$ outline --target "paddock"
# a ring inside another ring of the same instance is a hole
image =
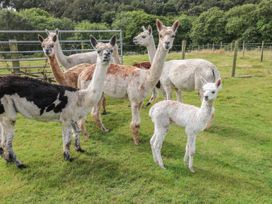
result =
[[[166,169],[162,171],[153,161],[149,141],[153,131],[153,126],[148,115],[149,108],[142,108],[141,113],[141,144],[137,146],[132,143],[128,122],[131,116],[127,101],[108,98],[108,115],[103,116],[103,121],[111,131],[103,134],[95,126],[88,117],[87,127],[90,134],[90,139],[86,141],[82,140],[82,146],[86,151],[83,155],[71,150],[75,160],[71,162],[63,161],[61,149],[62,143],[60,124],[51,122],[44,123],[26,119],[20,116],[17,122],[14,146],[18,156],[30,167],[21,171],[13,165],[8,165],[1,159],[0,166],[1,173],[0,182],[0,203],[26,202],[33,203],[40,202],[44,203],[97,202],[103,203],[107,202],[118,203],[122,202],[143,203],[165,203],[169,202],[178,203],[185,202],[196,203],[205,202],[220,203],[224,202],[231,203],[245,202],[252,203],[271,203],[272,176],[271,172],[272,142],[271,138],[272,126],[272,111],[271,107],[272,95],[272,51],[264,52],[264,61],[260,62],[259,50],[246,52],[244,56],[238,51],[236,77],[230,77],[233,60],[233,52],[213,52],[209,50],[187,52],[186,58],[201,58],[209,60],[217,66],[223,79],[223,88],[219,94],[215,104],[216,116],[213,125],[210,129],[199,134],[197,141],[197,150],[194,163],[196,173],[192,174],[182,162],[186,140],[183,129],[172,125],[162,148],[162,154]],[[147,55],[124,55],[124,64],[132,64],[136,62],[149,60]],[[199,100],[196,93],[184,93],[184,102],[199,106]],[[169,54],[168,59],[181,59],[181,52],[173,52]]]

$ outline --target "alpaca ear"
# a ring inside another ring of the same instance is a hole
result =
[[[90,38],[90,42],[93,48],[96,48],[96,46],[98,43],[96,39],[91,35]]]
[[[157,30],[160,31],[162,30],[164,26],[162,22],[158,19],[156,19],[156,22]]]
[[[116,36],[115,35],[111,37],[113,38],[110,39],[110,44],[114,47],[116,43]]]
[[[175,33],[180,25],[179,21],[177,20],[173,23],[172,28],[174,31]]]
[[[57,29],[59,28],[55,29],[55,34],[58,35],[59,33],[59,29]]]
[[[54,35],[52,39],[54,43],[55,42],[57,41],[57,35]]]
[[[148,26],[148,31],[151,36],[152,33],[152,28],[149,24]]]
[[[147,31],[146,30],[145,26],[142,26],[143,31]]]
[[[222,81],[223,80],[219,79],[216,81],[216,84],[217,88],[221,88],[222,86]]]
[[[38,35],[38,38],[41,43],[45,40],[44,39],[41,35]]]
[[[48,29],[45,29],[46,34],[49,35],[49,33]]]

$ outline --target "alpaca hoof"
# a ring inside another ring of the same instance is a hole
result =
[[[145,105],[146,109],[151,103],[149,102]]]
[[[104,133],[108,133],[110,130],[111,129],[103,128],[100,130]]]
[[[195,173],[195,171],[193,167],[192,167],[188,169],[192,172],[190,173]]]
[[[134,140],[134,144],[137,145],[141,144],[139,143],[141,142],[137,139],[138,140]]]
[[[165,165],[159,165],[161,169],[167,169],[163,166]]]
[[[65,152],[64,153],[64,160],[68,161],[72,161],[72,159],[69,153]]]
[[[16,167],[20,169],[24,169],[28,167],[24,164],[19,162],[18,164],[16,161]]]
[[[4,154],[4,159],[7,160],[5,161],[9,163],[14,162],[14,159],[12,158],[14,158],[12,153],[9,152]]]
[[[0,156],[3,156],[4,152],[3,148],[1,146],[0,148]]]
[[[85,152],[85,150],[84,150],[80,147],[75,147],[75,151],[80,152]]]

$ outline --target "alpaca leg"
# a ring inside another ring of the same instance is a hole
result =
[[[152,153],[153,159],[156,164],[157,162],[157,161],[155,153],[154,143],[156,139],[156,136],[155,131],[152,137],[151,136],[150,142]]]
[[[4,143],[2,142],[3,143],[4,153],[4,159],[8,162],[15,162],[16,166],[19,168],[24,168],[26,167],[21,161],[17,159],[15,154],[13,150],[13,146],[12,144],[14,135],[14,131],[15,121],[11,120],[7,118],[6,117],[3,121],[2,126],[3,124],[3,133],[5,134],[4,138],[5,137]]]
[[[172,87],[170,86],[165,86],[164,88],[166,95],[166,100],[171,100],[172,91]]]
[[[187,137],[187,143],[185,149],[184,161],[185,165],[188,165],[189,157],[189,140]]]
[[[182,97],[181,90],[177,89],[176,90],[176,95],[177,101],[182,102]]]
[[[153,88],[151,97],[146,105],[147,108],[150,104],[154,103],[153,102],[157,97],[157,92],[156,88]]]
[[[193,166],[193,159],[195,152],[196,148],[195,146],[196,136],[194,135],[190,135],[189,138],[189,164],[188,166],[191,172],[193,173],[195,172]]]
[[[72,125],[73,134],[75,138],[75,150],[79,152],[84,152],[84,149],[83,151],[80,145],[80,129],[77,122],[73,122]]]
[[[97,126],[97,127],[101,129],[101,131],[105,133],[105,132],[109,132],[109,129],[106,128],[103,123],[101,118],[100,111],[100,104],[97,104],[97,105],[93,107],[92,114],[92,115]],[[100,101],[101,103],[101,100]]]
[[[131,125],[132,134],[134,142],[134,144],[138,145],[139,143],[139,137],[140,121],[140,111],[141,103],[132,102],[131,104],[132,118],[131,124],[130,127]]]
[[[103,110],[102,114],[105,115],[107,114],[106,107],[106,98],[103,92],[102,99],[102,106]]]
[[[90,136],[88,132],[86,127],[85,122],[86,119],[84,119],[86,118],[82,119],[76,123],[78,123],[78,126],[81,131],[83,135],[86,140],[90,138]]]
[[[3,147],[5,142],[5,139],[3,129],[1,121],[0,124],[0,157],[3,155],[4,151]]]
[[[62,131],[63,146],[64,158],[65,160],[70,161],[71,161],[70,151],[71,139],[71,133],[72,129],[70,125],[64,125]]]
[[[155,140],[153,144],[153,145],[155,156],[156,161],[160,167],[164,169],[165,168],[163,162],[161,155],[161,150],[164,139],[167,132],[167,128],[165,127],[159,127],[161,128],[156,128],[155,135],[156,135]]]

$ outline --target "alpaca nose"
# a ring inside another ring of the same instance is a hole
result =
[[[50,53],[49,49],[46,49],[45,52],[47,55]]]
[[[165,45],[168,50],[170,47],[170,42],[168,41],[164,43],[166,44]]]
[[[205,100],[207,101],[209,99],[208,96],[205,96]]]

